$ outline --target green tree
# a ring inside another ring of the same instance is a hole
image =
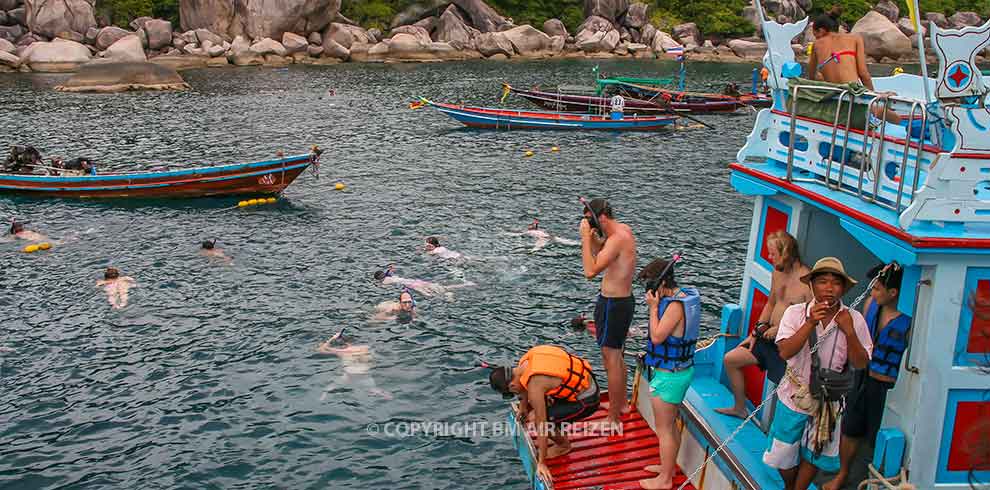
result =
[[[128,24],[132,20],[138,17],[145,16],[151,16],[153,13],[153,2],[158,0],[99,0],[96,4],[96,10],[98,14],[105,16],[109,20],[111,24],[124,28],[129,28]]]

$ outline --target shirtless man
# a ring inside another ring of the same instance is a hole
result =
[[[413,290],[425,296],[452,295],[448,290],[476,285],[474,283],[466,282],[462,284],[448,285],[442,285],[427,281],[416,279],[411,279],[399,277],[394,275],[394,265],[391,264],[383,270],[376,271],[373,278],[378,281],[383,285],[398,284]]]
[[[25,228],[23,223],[13,219],[8,233],[15,238],[31,241],[43,241],[47,239],[47,237],[37,232]]]
[[[385,321],[396,320],[402,323],[408,323],[415,319],[416,313],[415,306],[415,301],[410,291],[404,288],[400,293],[397,301],[385,301],[376,306],[376,312],[372,320]]]
[[[211,240],[204,240],[201,245],[200,254],[206,257],[220,259],[229,265],[233,260],[224,253],[223,249],[216,247],[217,238]]]
[[[317,346],[316,351],[322,354],[336,355],[340,358],[343,365],[343,373],[336,381],[328,385],[319,399],[323,402],[336,387],[343,386],[356,390],[361,389],[373,395],[387,399],[391,399],[390,395],[378,387],[370,374],[372,357],[372,353],[367,345],[354,345],[343,336],[343,329],[329,339]]]
[[[838,32],[841,9],[833,7],[829,12],[819,15],[813,22],[813,32],[815,39],[807,68],[809,78],[840,84],[859,82],[868,90],[875,91],[871,76],[868,70],[863,38],[857,34],[843,34]],[[895,111],[887,109],[885,117],[888,121],[896,124],[900,122],[900,118]],[[874,115],[879,116],[881,108],[877,108]],[[894,93],[883,93],[885,97]]]
[[[778,329],[779,322],[786,309],[792,305],[808,302],[812,299],[811,290],[800,279],[811,271],[801,261],[797,243],[793,236],[784,231],[777,231],[767,237],[767,247],[769,258],[774,267],[771,278],[771,291],[767,302],[762,310],[753,333],[736,347],[724,356],[724,363],[734,397],[734,406],[715,410],[720,413],[745,419],[748,413],[744,391],[743,367],[757,365],[768,374],[770,380],[779,385],[787,364],[780,356],[775,340]]]
[[[437,256],[444,259],[459,259],[463,257],[461,253],[454,251],[440,245],[440,243],[437,237],[431,236],[426,239],[425,247],[427,254]]]
[[[635,301],[631,293],[633,277],[636,265],[636,242],[630,227],[615,220],[611,207],[605,199],[595,199],[585,206],[585,218],[580,221],[580,232],[582,244],[582,263],[585,277],[590,280],[604,272],[595,311],[596,337],[597,343],[602,350],[603,359],[607,374],[610,399],[608,421],[614,425],[621,424],[620,416],[628,411],[626,396],[627,368],[623,358],[624,345],[633,317]]]
[[[127,306],[129,289],[136,284],[132,277],[126,276],[121,277],[119,270],[113,267],[108,267],[104,274],[104,279],[97,281],[96,286],[104,288],[107,294],[108,300],[113,309],[121,309]]]

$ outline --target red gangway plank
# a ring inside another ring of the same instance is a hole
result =
[[[640,488],[638,480],[652,478],[656,474],[643,470],[645,466],[659,463],[659,441],[644,419],[635,410],[621,417],[623,427],[622,436],[590,435],[572,437],[572,451],[567,454],[547,461],[554,480],[554,488],[558,490],[624,490]],[[606,418],[608,403],[605,392],[599,410],[583,422],[591,422]],[[687,479],[679,467],[673,479],[675,489]],[[695,490],[692,484],[687,484],[685,490]]]

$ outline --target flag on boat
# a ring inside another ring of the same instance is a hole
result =
[[[678,47],[673,47],[669,48],[665,51],[667,55],[676,56],[680,56],[684,54],[684,50],[682,46],[676,46]]]

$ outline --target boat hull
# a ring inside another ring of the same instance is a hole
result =
[[[271,195],[280,193],[314,162],[312,155],[299,155],[270,161],[158,172],[126,173],[71,177],[31,175],[0,174],[0,193],[44,197],[89,198],[184,198],[235,195]]]
[[[733,112],[742,107],[751,106],[757,108],[766,108],[772,105],[772,99],[765,96],[746,94],[738,96],[729,96],[721,94],[709,94],[689,93],[661,88],[644,86],[628,83],[622,83],[616,85],[622,94],[635,98],[654,100],[662,97],[670,100],[671,107],[679,111],[687,111],[698,114],[711,113],[726,113]]]
[[[673,126],[677,120],[677,116],[653,117],[625,117],[621,119],[612,119],[605,117],[581,114],[509,110],[461,106],[431,102],[430,105],[439,111],[468,127],[476,128],[513,130],[518,129],[589,130],[624,131],[654,131]]]

